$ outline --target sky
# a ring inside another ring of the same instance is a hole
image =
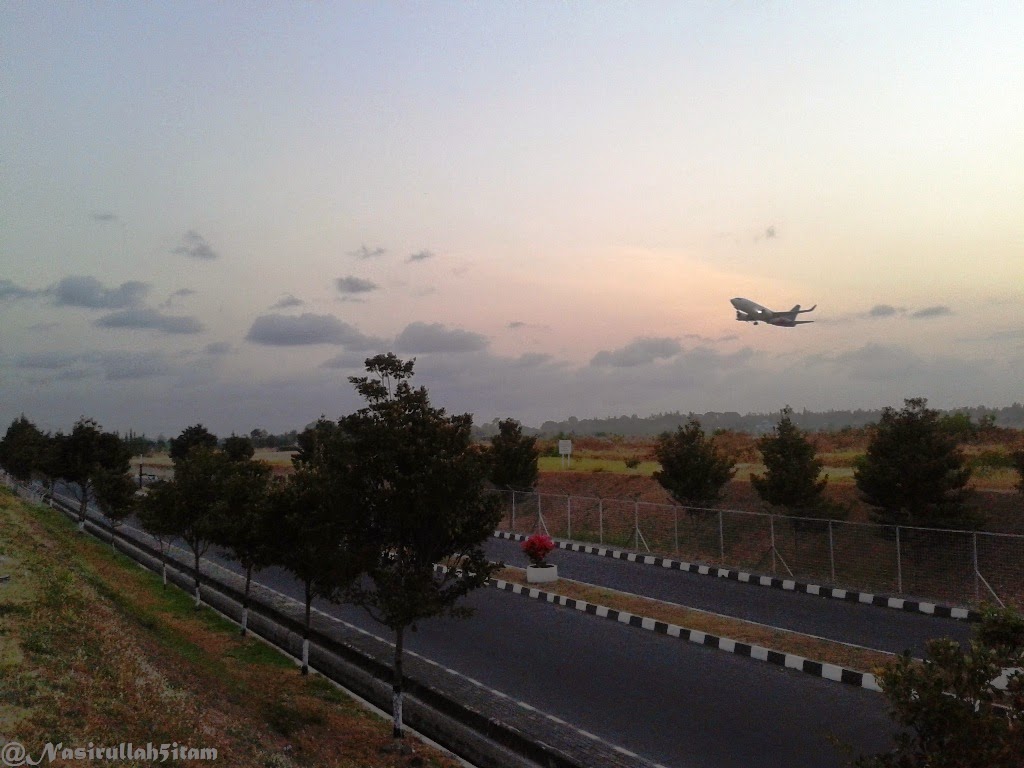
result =
[[[362,374],[366,358],[384,351],[416,359],[414,382],[428,386],[434,403],[483,423],[510,416],[536,427],[546,420],[669,412],[816,410],[899,407],[906,397],[926,397],[932,407],[1003,406],[1024,400],[1024,9],[1020,2],[447,2],[203,3],[7,2],[0,11],[0,428],[23,413],[43,429],[67,431],[83,415],[110,429],[172,436],[198,422],[219,433],[300,429],[323,414],[334,419],[361,406],[347,377]],[[732,297],[746,297],[774,309],[816,305],[809,324],[787,329],[736,322]]]

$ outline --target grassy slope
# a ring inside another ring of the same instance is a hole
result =
[[[61,741],[67,746],[166,743],[218,748],[217,765],[246,767],[331,766],[358,768],[420,765],[454,767],[457,763],[410,739],[415,755],[391,752],[390,724],[367,712],[320,677],[302,678],[292,663],[257,640],[239,638],[236,628],[208,609],[193,612],[189,597],[175,589],[162,589],[158,579],[89,537],[79,537],[64,519],[49,509],[26,506],[0,487],[0,574],[10,574],[9,582],[0,583],[0,734],[25,745],[35,757],[44,743]]]

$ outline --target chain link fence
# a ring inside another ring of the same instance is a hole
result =
[[[693,508],[635,500],[504,491],[495,491],[501,495],[503,509],[502,530],[525,534],[541,531],[554,537],[671,556],[686,560],[831,585],[840,588],[974,606],[985,602],[1024,608],[1024,536],[1020,535],[882,525],[796,517],[727,509]]]

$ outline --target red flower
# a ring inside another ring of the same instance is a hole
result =
[[[544,565],[544,561],[546,557],[556,546],[550,536],[539,534],[534,534],[528,538],[522,543],[521,548],[534,566],[539,566]]]

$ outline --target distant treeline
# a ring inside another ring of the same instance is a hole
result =
[[[641,416],[637,415],[580,419],[572,416],[563,421],[546,421],[539,428],[524,426],[525,433],[550,437],[557,435],[647,437],[673,431],[695,416],[707,432],[722,429],[760,435],[771,430],[779,419],[779,412],[767,413],[709,412],[701,414],[676,412]],[[823,412],[805,411],[793,411],[791,420],[802,429],[809,431],[839,431],[845,428],[858,428],[879,422],[883,409],[832,410]],[[1024,405],[1016,402],[1011,406],[1000,408],[981,406],[958,408],[940,412],[947,415],[968,418],[975,424],[1020,429],[1024,429]],[[483,439],[497,433],[497,420],[477,428],[478,436]]]

